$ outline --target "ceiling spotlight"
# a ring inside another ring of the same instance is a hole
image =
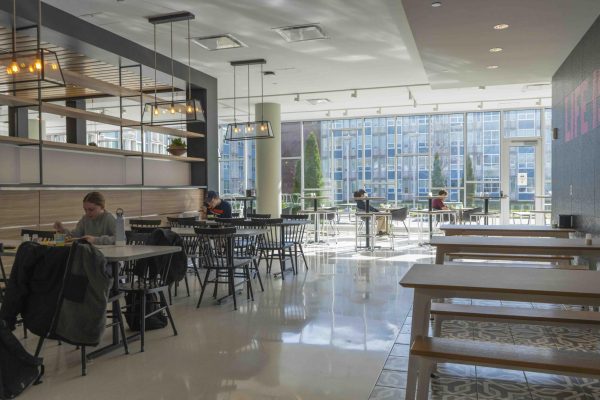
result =
[[[485,68],[492,70],[495,69],[497,69],[500,67],[496,65],[490,65]]]
[[[344,110],[343,115],[343,116],[347,116],[348,114],[348,110]]]
[[[432,1],[431,6],[432,7],[436,8],[441,6],[443,4],[439,1]]]
[[[504,24],[499,24],[494,26],[493,28],[496,30],[503,30],[508,28],[509,26],[510,25],[506,24],[502,23]]]
[[[478,89],[481,90],[485,90],[486,88],[486,86],[478,86]]]
[[[331,115],[330,111],[327,111],[326,115],[325,113],[326,117],[330,117]]]
[[[483,109],[483,102],[480,102],[477,107],[480,109]]]
[[[433,111],[437,112],[439,109],[439,105],[437,104],[433,107]]]
[[[503,50],[503,48],[498,47],[494,47],[489,49],[489,52],[494,53],[502,52]]]
[[[413,99],[413,108],[417,108],[417,104],[416,99]]]
[[[542,104],[542,99],[540,98],[536,101],[536,105],[539,106],[543,105]]]
[[[377,114],[381,114],[382,112],[382,110],[380,106],[376,111]]]
[[[296,102],[299,102],[300,101],[300,97],[298,93],[294,98],[295,103]]]
[[[351,93],[351,97],[354,98],[358,97],[357,96],[357,90],[353,90]]]
[[[408,93],[408,99],[411,100],[413,99],[413,96],[411,91],[410,90],[409,88]]]

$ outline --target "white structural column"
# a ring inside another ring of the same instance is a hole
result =
[[[263,120],[270,121],[274,137],[269,139],[256,139],[256,192],[257,198],[256,203],[257,209],[257,213],[267,213],[271,214],[273,218],[278,218],[281,213],[281,111],[280,104],[274,103],[260,103],[255,105],[255,112],[256,120],[265,119]]]

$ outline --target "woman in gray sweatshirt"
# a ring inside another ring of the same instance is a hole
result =
[[[108,244],[115,244],[116,221],[114,216],[105,210],[105,197],[99,192],[90,192],[83,198],[83,206],[85,214],[79,221],[74,229],[70,230],[64,227],[62,223],[58,221],[54,223],[54,228],[57,232],[62,233],[75,238],[82,238],[93,244],[103,245]]]

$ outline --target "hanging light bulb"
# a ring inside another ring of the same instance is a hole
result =
[[[169,110],[171,114],[175,114],[176,111],[175,108],[174,104],[172,103],[170,107],[170,110]]]
[[[260,130],[263,132],[265,132],[267,128],[266,123],[265,125],[264,123],[260,125]]]
[[[17,61],[13,59],[7,68],[7,73],[10,75],[14,74],[19,73],[21,68],[20,67]]]
[[[34,62],[34,68],[39,71],[41,71],[43,66],[42,63],[43,62],[39,59],[36,59]],[[54,63],[55,67],[52,69],[56,69],[56,63],[55,65]]]
[[[187,113],[191,113],[195,111],[194,110],[192,106],[188,104],[187,109]]]
[[[155,104],[153,108],[154,110],[154,115],[158,116],[159,114],[159,109],[157,105]]]

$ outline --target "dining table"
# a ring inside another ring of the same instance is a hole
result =
[[[597,271],[500,267],[488,268],[465,265],[448,267],[443,265],[414,264],[399,282],[402,287],[413,289],[413,311],[410,344],[418,337],[424,337],[428,335],[432,299],[459,298],[529,302],[556,304],[574,304],[588,306],[600,306],[600,275]],[[416,382],[418,375],[418,365],[409,359],[409,368],[407,376],[406,399],[414,399]]]
[[[444,224],[440,226],[440,230],[444,232],[446,236],[509,236],[532,237],[544,237],[567,238],[577,230],[568,228],[555,228],[544,225],[521,225],[517,224],[499,225],[477,225],[455,224]]]

